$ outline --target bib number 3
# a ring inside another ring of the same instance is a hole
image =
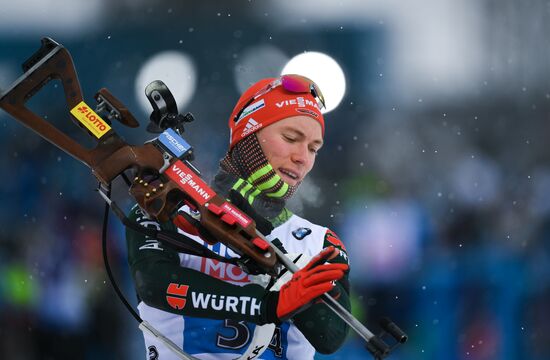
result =
[[[229,319],[224,319],[224,327],[232,330],[233,332],[232,336],[225,336],[219,332],[217,335],[217,346],[223,348],[235,350],[243,348],[249,342],[251,335],[251,331],[246,325],[245,321],[240,321]],[[282,345],[282,335],[281,330],[278,326],[274,331],[273,337],[269,345],[268,349],[272,350],[276,357],[282,357],[283,352]]]

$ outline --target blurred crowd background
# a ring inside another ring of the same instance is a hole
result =
[[[107,87],[130,108],[142,124],[137,130],[115,125],[129,143],[139,144],[154,137],[144,131],[149,115],[142,84],[153,59],[175,57],[174,68],[164,63],[165,81],[177,96],[181,112],[192,112],[197,120],[187,127],[186,138],[196,149],[196,164],[210,180],[228,145],[227,119],[243,88],[262,77],[278,76],[289,60],[303,53],[320,52],[333,58],[345,74],[345,90],[337,106],[326,114],[326,139],[312,174],[292,203],[292,208],[313,221],[334,228],[346,245],[351,259],[354,314],[377,333],[379,317],[389,316],[409,334],[409,342],[394,352],[393,359],[550,359],[550,154],[546,147],[550,126],[550,1],[534,0],[290,1],[106,1],[21,0],[0,5],[0,92],[21,75],[20,64],[39,47],[41,38],[48,35],[68,48],[73,57],[88,104],[99,87]],[[103,203],[94,190],[96,184],[88,169],[0,111],[0,173],[0,346],[4,359],[144,359],[143,338],[134,320],[116,298],[102,265],[100,241]],[[69,121],[61,87],[53,83],[29,102],[29,107],[81,140],[90,142]],[[115,276],[133,305],[136,299],[127,268],[123,226],[111,217],[108,248]],[[351,334],[340,352],[319,359],[368,359],[357,336]],[[116,183],[115,196],[126,210],[131,204],[123,185]],[[324,91],[331,92],[330,80]]]

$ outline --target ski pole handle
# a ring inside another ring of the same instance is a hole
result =
[[[379,356],[383,358],[389,354],[390,348],[386,343],[376,336],[360,322],[345,308],[327,293],[326,293],[321,296],[322,301],[337,315],[345,322],[360,336],[367,342],[374,347]],[[266,241],[274,250],[281,263],[292,273],[294,273],[300,269],[278,248],[269,241],[256,229],[256,232],[258,236]]]

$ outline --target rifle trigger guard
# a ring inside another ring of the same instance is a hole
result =
[[[161,174],[164,173],[166,169],[170,166],[170,163],[173,158],[169,153],[165,152],[164,152],[163,156],[163,160],[164,162],[162,166],[159,170],[160,175]]]

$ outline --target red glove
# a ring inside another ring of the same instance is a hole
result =
[[[279,291],[279,295],[276,310],[276,314],[281,322],[304,310],[311,304],[311,302],[323,294],[332,290],[334,286],[333,282],[342,278],[346,270],[348,270],[348,265],[344,264],[325,264],[325,262],[337,256],[340,251],[331,246],[324,249],[309,262],[305,267],[294,273],[290,281],[283,285]]]

